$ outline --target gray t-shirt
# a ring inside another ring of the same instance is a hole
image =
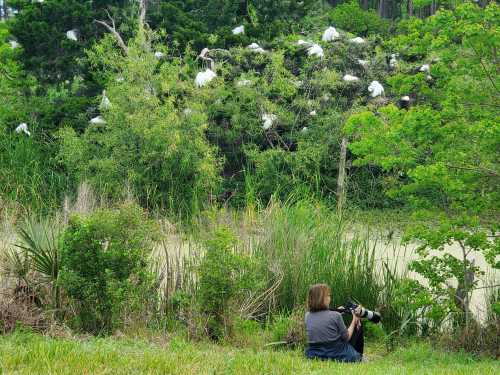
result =
[[[305,323],[309,343],[320,343],[336,341],[340,338],[347,342],[348,333],[342,318],[341,314],[335,311],[325,310],[314,312],[307,312],[305,316]]]

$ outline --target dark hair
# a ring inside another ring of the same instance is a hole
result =
[[[330,295],[331,291],[330,287],[326,284],[315,284],[310,287],[308,295],[308,310],[311,312],[326,310],[330,307],[326,305],[326,297]]]

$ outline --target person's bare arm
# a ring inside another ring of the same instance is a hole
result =
[[[360,319],[354,312],[352,312],[352,316],[353,318],[351,323],[347,330],[347,340],[345,341],[349,341],[350,340],[357,325],[359,325]]]

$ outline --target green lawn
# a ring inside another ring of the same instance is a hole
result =
[[[281,351],[241,349],[204,343],[195,344],[179,339],[173,339],[162,345],[127,339],[119,339],[113,338],[99,339],[94,338],[82,340],[56,339],[33,334],[15,334],[0,338],[0,369],[2,374],[178,374],[186,375],[191,374],[385,374],[500,374],[500,362],[493,360],[479,360],[467,355],[435,351],[428,344],[416,343],[387,355],[383,355],[380,349],[368,353],[371,358],[368,363],[356,364],[341,364],[330,362],[307,361],[300,351]]]

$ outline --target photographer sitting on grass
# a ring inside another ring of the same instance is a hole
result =
[[[308,339],[308,347],[306,351],[306,356],[311,359],[315,358],[324,360],[329,359],[344,362],[358,362],[362,360],[364,341],[361,318],[365,317],[376,323],[380,321],[380,315],[365,309],[361,306],[350,303],[345,307],[340,307],[334,310],[330,310],[329,306],[331,301],[331,291],[329,286],[325,284],[317,284],[310,287],[308,297],[308,311],[305,316],[305,322]],[[352,322],[347,329],[341,315],[348,312],[352,313]]]

